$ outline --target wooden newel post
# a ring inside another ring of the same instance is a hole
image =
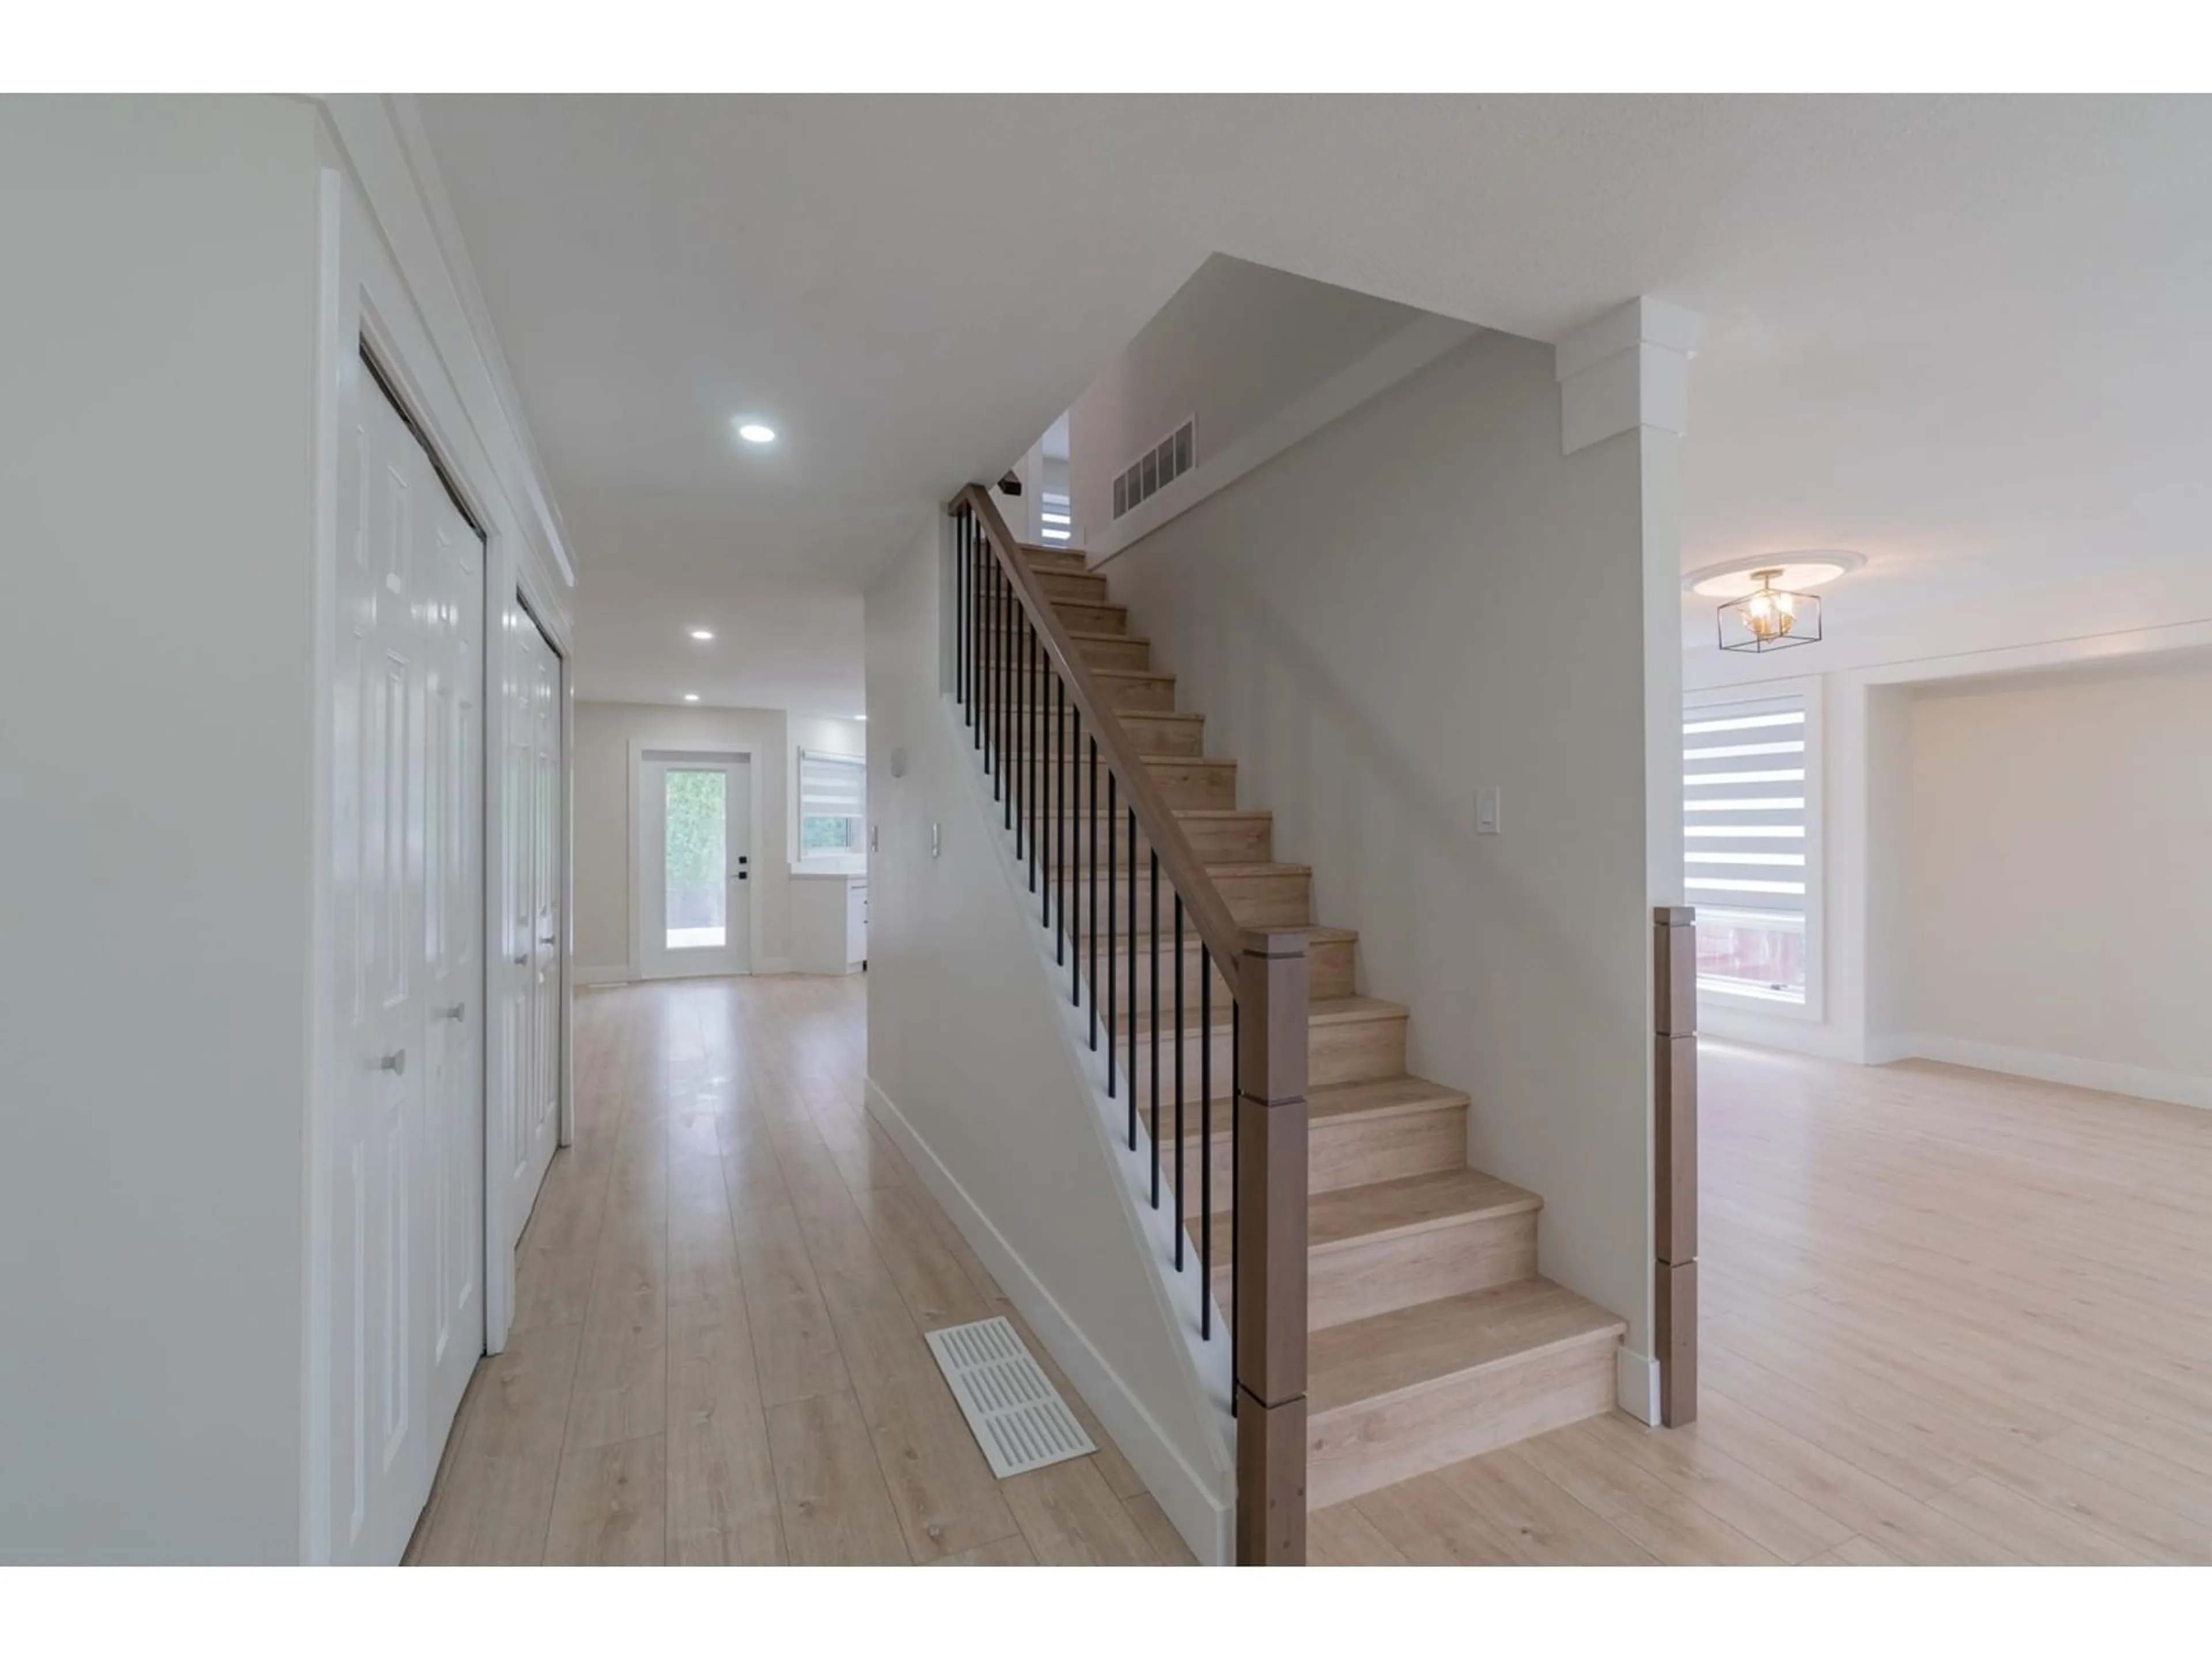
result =
[[[1303,1565],[1306,1558],[1307,1360],[1308,968],[1305,933],[1255,929],[1244,932],[1239,969],[1238,1097],[1236,1104],[1235,1300],[1237,1471],[1237,1551],[1238,1565]]]
[[[1655,1300],[1662,1425],[1686,1425],[1697,1419],[1698,1247],[1697,977],[1694,910],[1687,906],[1655,908],[1656,1064],[1655,1068]]]

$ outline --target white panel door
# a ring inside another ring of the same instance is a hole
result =
[[[451,503],[421,443],[371,376],[356,362],[349,367],[342,429],[349,452],[341,482],[333,808],[337,1119],[332,1146],[331,1546],[336,1560],[397,1562],[423,1505],[459,1393],[483,1346],[480,1154],[480,1052],[468,1009],[432,1030],[434,1001],[480,1002],[481,813],[472,774],[481,749],[481,544]]]
[[[525,995],[507,1001],[502,1040],[507,1046],[509,1097],[504,1103],[508,1248],[518,1243],[558,1142],[565,933],[561,876],[561,799],[562,664],[526,611],[514,603],[508,620],[516,648],[508,654],[515,668],[508,689],[506,825],[508,882],[505,907],[509,961],[527,972]]]
[[[426,1105],[424,1188],[434,1213],[430,1248],[422,1265],[430,1312],[428,1403],[434,1448],[442,1443],[484,1344],[483,1134],[485,994],[483,929],[483,542],[441,486],[431,494],[430,536],[425,546],[426,708],[425,873],[422,945],[428,1015],[424,1040]]]
[[[750,973],[750,764],[744,756],[648,752],[641,757],[637,821],[634,833],[641,974],[650,978]]]

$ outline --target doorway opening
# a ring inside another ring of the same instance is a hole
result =
[[[641,750],[634,770],[634,798],[637,808],[632,842],[635,961],[647,979],[749,974],[755,960],[751,858],[757,835],[750,751],[713,752]]]

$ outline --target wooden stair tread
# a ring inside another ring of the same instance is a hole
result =
[[[1238,878],[1311,875],[1310,865],[1279,861],[1206,861],[1202,865],[1209,875],[1218,878]],[[1120,854],[1114,866],[1117,884],[1126,884],[1126,851]],[[1078,860],[1071,866],[1080,879],[1093,867],[1088,860]],[[1140,863],[1139,873],[1141,878],[1148,874],[1147,867]],[[1097,867],[1103,872],[1106,866],[1100,864]]]
[[[1313,1332],[1309,1338],[1308,1407],[1310,1418],[1424,1389],[1451,1378],[1575,1345],[1615,1340],[1626,1331],[1626,1322],[1549,1280],[1537,1278],[1409,1307]]]
[[[1326,1025],[1408,1017],[1407,1006],[1361,996],[1314,1000],[1309,1006],[1309,1025]],[[1231,1025],[1231,1011],[1218,1005],[1227,999],[1218,999],[1212,1011],[1211,1027],[1218,1031]],[[1181,1024],[1187,1035],[1199,1030],[1199,1022],[1194,1011],[1186,1010]],[[1148,1012],[1137,1019],[1136,1030],[1140,1036],[1149,1035],[1153,1026]],[[1117,1017],[1114,1029],[1125,1033],[1129,1029],[1125,1017]]]
[[[1408,1113],[1468,1105],[1471,1099],[1465,1092],[1449,1089],[1432,1080],[1408,1074],[1389,1079],[1312,1087],[1308,1095],[1309,1124],[1345,1121],[1358,1117],[1381,1118]]]
[[[1377,1121],[1414,1113],[1458,1109],[1471,1105],[1470,1097],[1425,1079],[1407,1074],[1384,1079],[1314,1086],[1308,1091],[1309,1128],[1326,1123],[1343,1124],[1358,1120]],[[1200,1126],[1186,1120],[1185,1139],[1195,1140],[1200,1134]]]
[[[1311,1194],[1308,1204],[1308,1242],[1310,1255],[1484,1219],[1532,1212],[1542,1207],[1540,1196],[1480,1170],[1462,1167]],[[1221,1210],[1214,1217],[1214,1261],[1228,1261],[1233,1237],[1231,1212]]]

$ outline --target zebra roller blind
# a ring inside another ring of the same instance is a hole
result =
[[[866,762],[860,757],[800,750],[799,759],[799,784],[801,855],[859,851],[864,843],[862,824],[866,816]]]
[[[1686,901],[1698,909],[1701,980],[1771,995],[1802,999],[1804,990],[1804,940],[1812,850],[1808,782],[1808,708],[1803,696],[1788,696],[1688,709],[1683,725],[1685,885]]]

